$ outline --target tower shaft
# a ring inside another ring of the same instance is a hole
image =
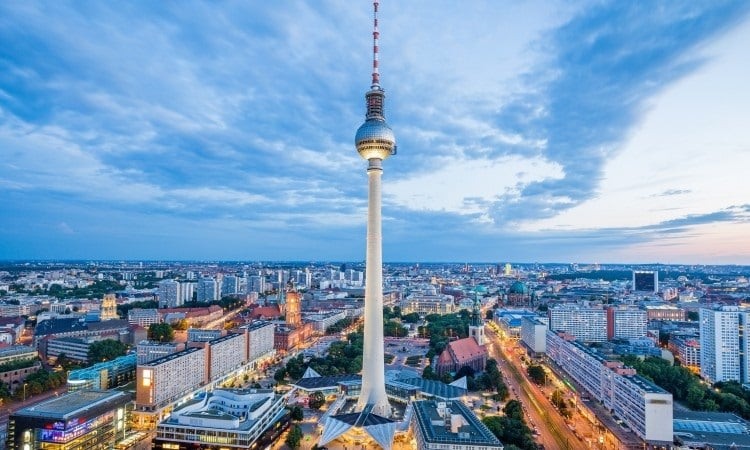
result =
[[[383,317],[383,294],[382,279],[381,194],[382,160],[378,159],[370,159],[367,172],[368,176],[368,206],[366,268],[363,363],[361,392],[358,401],[357,409],[361,411],[368,405],[372,405],[372,412],[383,417],[390,417],[390,408],[385,389],[384,360]]]

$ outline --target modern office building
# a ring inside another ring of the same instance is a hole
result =
[[[655,293],[659,291],[658,271],[632,271],[632,288],[634,292],[649,293]]]
[[[607,323],[607,339],[624,339],[641,338],[646,336],[647,324],[647,314],[645,310],[633,308],[611,307],[606,309]]]
[[[275,394],[273,390],[262,390],[216,389],[200,398],[182,405],[173,411],[169,418],[158,424],[152,449],[158,450],[231,449],[246,449],[265,448],[272,443],[270,438],[281,433],[280,425],[284,425],[286,396]]]
[[[30,450],[34,449],[63,450],[73,449],[102,450],[115,448],[116,444],[125,437],[128,425],[127,406],[132,399],[128,394],[118,391],[77,391],[47,400],[19,410],[9,416],[6,446],[7,450]]]
[[[89,367],[70,371],[68,374],[67,383],[68,391],[71,392],[81,390],[104,390],[114,388],[129,383],[135,379],[137,362],[137,355],[133,353],[110,360],[112,361],[99,362]]]
[[[504,448],[502,444],[495,436],[461,401],[446,401],[424,400],[413,402],[413,413],[411,419],[411,426],[416,442],[416,449],[421,450],[441,450],[445,449],[458,450],[496,450]]]
[[[702,377],[712,383],[723,381],[738,381],[742,383],[750,383],[750,357],[745,349],[749,349],[749,334],[746,329],[750,323],[750,311],[731,306],[725,306],[714,309],[704,308],[699,309],[700,327],[700,372]]]
[[[549,308],[548,312],[549,322],[549,329],[556,332],[561,331],[573,335],[578,340],[582,342],[605,342],[607,339],[607,326],[606,313],[604,309],[600,307],[591,307],[574,304],[565,304]]]

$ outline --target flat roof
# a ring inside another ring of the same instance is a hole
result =
[[[356,374],[343,374],[345,375],[331,376],[324,376],[303,378],[293,383],[294,386],[304,390],[311,390],[329,388],[336,388],[340,382],[357,381],[361,381],[361,376]]]
[[[460,387],[443,383],[439,381],[422,379],[423,378],[416,378],[400,379],[396,381],[418,388],[423,393],[436,397],[447,399],[455,399],[459,398],[467,393],[467,390]],[[388,382],[385,384],[389,384],[392,382]]]
[[[673,418],[673,427],[675,432],[721,433],[724,434],[748,434],[750,430],[749,422],[732,413],[694,411],[675,411]]]
[[[635,384],[648,393],[669,394],[669,392],[653,383],[645,378],[639,375],[632,376],[627,376],[628,379]]]
[[[481,445],[487,447],[503,448],[502,444],[495,436],[468,408],[459,401],[451,401],[445,402],[446,407],[450,408],[451,414],[459,414],[463,419],[464,424],[460,426],[457,433],[451,433],[450,428],[443,425],[443,419],[438,412],[438,401],[417,401],[413,403],[414,411],[420,431],[426,442],[433,443],[438,443],[472,445]],[[433,421],[440,422],[440,425],[433,425]]]
[[[125,404],[131,400],[131,396],[121,391],[107,391],[83,390],[74,392],[47,400],[32,406],[18,410],[13,415],[18,416],[55,419],[65,420],[83,415],[90,411],[95,413],[99,412],[103,412]]]
[[[177,352],[143,364],[139,364],[139,366],[149,366],[151,367],[159,365],[169,361],[203,349],[199,347],[189,347],[184,350]]]

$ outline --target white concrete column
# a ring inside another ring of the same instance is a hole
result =
[[[368,200],[367,244],[366,253],[366,277],[364,315],[364,337],[362,383],[362,388],[357,407],[360,411],[368,404],[373,405],[372,412],[385,417],[390,417],[390,407],[385,390],[384,360],[383,311],[383,289],[382,282],[381,193],[382,159],[369,159],[368,174],[369,183]]]

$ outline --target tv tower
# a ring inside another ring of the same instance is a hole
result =
[[[385,94],[380,85],[378,59],[378,40],[379,36],[377,15],[379,2],[374,0],[373,52],[372,83],[369,91],[365,94],[366,104],[366,119],[356,132],[355,143],[359,155],[368,162],[367,172],[368,178],[368,213],[366,245],[366,267],[363,362],[361,391],[356,410],[363,411],[369,408],[372,413],[384,417],[391,417],[391,412],[385,389],[384,360],[383,319],[381,192],[381,179],[383,171],[382,161],[396,152],[395,137],[391,128],[387,125],[384,115],[384,104]]]

